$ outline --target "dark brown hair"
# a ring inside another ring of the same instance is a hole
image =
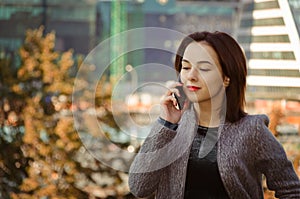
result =
[[[226,108],[226,121],[235,122],[239,120],[246,115],[244,110],[245,104],[245,100],[246,78],[247,74],[246,59],[244,54],[238,43],[231,36],[226,33],[222,32],[212,32],[214,33],[203,31],[205,32],[196,32],[191,34],[184,38],[179,47],[176,55],[175,62],[175,68],[178,74],[180,73],[182,66],[181,64],[184,52],[186,48],[190,43],[195,42],[205,41],[214,49],[218,56],[219,61],[223,72],[223,76],[226,76],[230,78],[230,83],[226,90],[227,107]]]

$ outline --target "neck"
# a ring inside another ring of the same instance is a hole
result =
[[[198,125],[200,125],[206,127],[217,127],[220,125],[222,117],[221,110],[221,104],[216,106],[212,106],[212,102],[210,101],[205,101],[207,102],[194,103],[194,105],[193,105],[197,115],[198,121]]]

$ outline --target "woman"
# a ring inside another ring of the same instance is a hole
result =
[[[218,32],[213,33],[207,32],[196,32],[185,38],[180,45],[176,56],[175,67],[183,83],[177,82],[172,84],[161,100],[161,114],[141,148],[130,168],[129,175],[129,185],[132,193],[139,197],[145,197],[155,193],[157,199],[189,199],[193,198],[216,199],[256,199],[263,198],[262,179],[263,173],[266,177],[268,188],[275,191],[275,196],[279,198],[300,198],[300,182],[282,147],[270,132],[267,127],[269,121],[266,115],[250,115],[245,112],[245,93],[247,69],[245,57],[243,52],[236,41],[226,33]],[[187,98],[182,110],[178,109],[175,94],[182,97],[178,89],[181,85]]]

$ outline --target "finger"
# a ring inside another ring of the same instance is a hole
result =
[[[182,86],[183,84],[179,82],[173,81],[169,81],[166,83],[166,87],[169,89],[170,89],[174,88],[178,86]]]
[[[167,105],[171,102],[175,107],[177,105],[177,101],[175,97],[171,95],[169,96],[164,97],[164,99],[162,101],[163,104]]]
[[[176,88],[171,88],[168,90],[167,91],[165,95],[168,96],[173,95],[171,94],[176,93],[176,95],[181,96],[179,90]]]

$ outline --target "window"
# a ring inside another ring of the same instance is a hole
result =
[[[274,69],[270,70],[264,69],[251,69],[253,70],[249,70],[249,75],[253,75],[257,76],[255,75],[262,76],[260,75],[267,76],[282,76],[295,77],[299,77],[299,71],[297,70],[278,70]]]
[[[252,52],[251,54],[251,58],[254,59],[276,59],[291,60],[295,60],[295,57],[293,52]]]
[[[284,25],[284,23],[283,18],[271,18],[267,19],[259,19],[255,20],[251,19],[243,20],[241,22],[241,27],[245,27],[258,26],[269,26],[280,25]]]
[[[281,35],[263,36],[244,36],[240,35],[242,36],[238,36],[238,41],[241,43],[269,43],[286,42],[290,42],[288,35]]]
[[[246,4],[243,9],[244,11],[261,10],[268,9],[279,8],[279,5],[277,1],[265,1],[267,2],[254,3]]]

